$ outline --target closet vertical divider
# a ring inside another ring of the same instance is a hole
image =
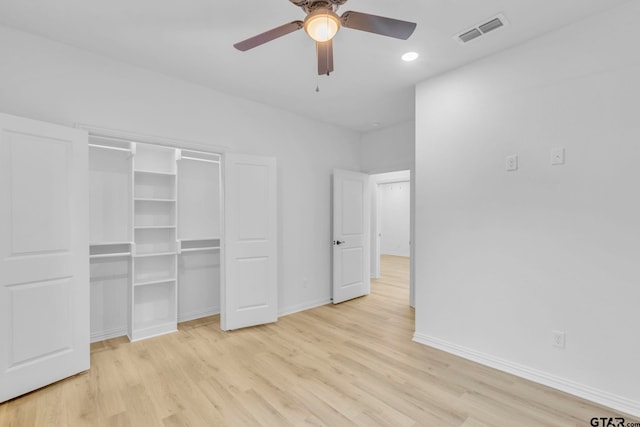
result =
[[[130,266],[128,280],[129,285],[127,299],[127,335],[130,341],[132,340],[133,334],[133,290],[134,264],[134,256],[136,252],[136,247],[134,229],[135,204],[134,200],[135,194],[135,157],[137,149],[137,143],[131,141],[130,148],[132,153],[130,165],[130,186],[129,193],[131,200],[129,212],[129,219],[130,229],[129,231],[131,243],[131,251]]]

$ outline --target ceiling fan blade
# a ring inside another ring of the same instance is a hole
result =
[[[334,70],[333,61],[333,49],[332,40],[324,42],[316,42],[317,49],[318,69],[318,75],[328,75]]]
[[[234,44],[235,48],[241,51],[246,51],[293,32],[303,28],[303,21],[293,21],[245,40]]]
[[[360,30],[391,37],[404,40],[408,39],[414,31],[417,25],[416,23],[368,14],[351,11],[347,11],[341,15],[341,22],[344,27]]]

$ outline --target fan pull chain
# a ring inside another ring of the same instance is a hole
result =
[[[319,85],[319,77],[317,76],[316,75],[317,83],[315,91],[317,94],[320,90]]]

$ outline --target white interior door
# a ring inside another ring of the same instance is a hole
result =
[[[368,294],[370,290],[369,269],[370,191],[368,175],[360,173],[342,170],[334,170],[333,177],[333,271],[332,298],[334,304]]]
[[[88,182],[87,132],[11,116],[0,115],[0,401],[5,401],[90,368],[89,341]]]
[[[243,155],[229,153],[224,155],[224,222],[225,226],[224,241],[224,267],[221,297],[221,329],[230,330],[277,321],[278,316],[277,303],[277,224],[276,163],[275,158]]]

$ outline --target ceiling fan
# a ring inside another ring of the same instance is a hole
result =
[[[404,40],[408,39],[416,28],[416,23],[352,11],[346,11],[340,16],[336,13],[339,7],[348,1],[346,0],[289,0],[295,5],[303,9],[307,16],[303,21],[297,20],[275,28],[235,44],[235,48],[241,51],[246,51],[293,32],[304,28],[306,32],[316,43],[319,75],[328,75],[334,70],[333,63],[333,45],[332,40],[341,27],[349,28],[378,34]]]

